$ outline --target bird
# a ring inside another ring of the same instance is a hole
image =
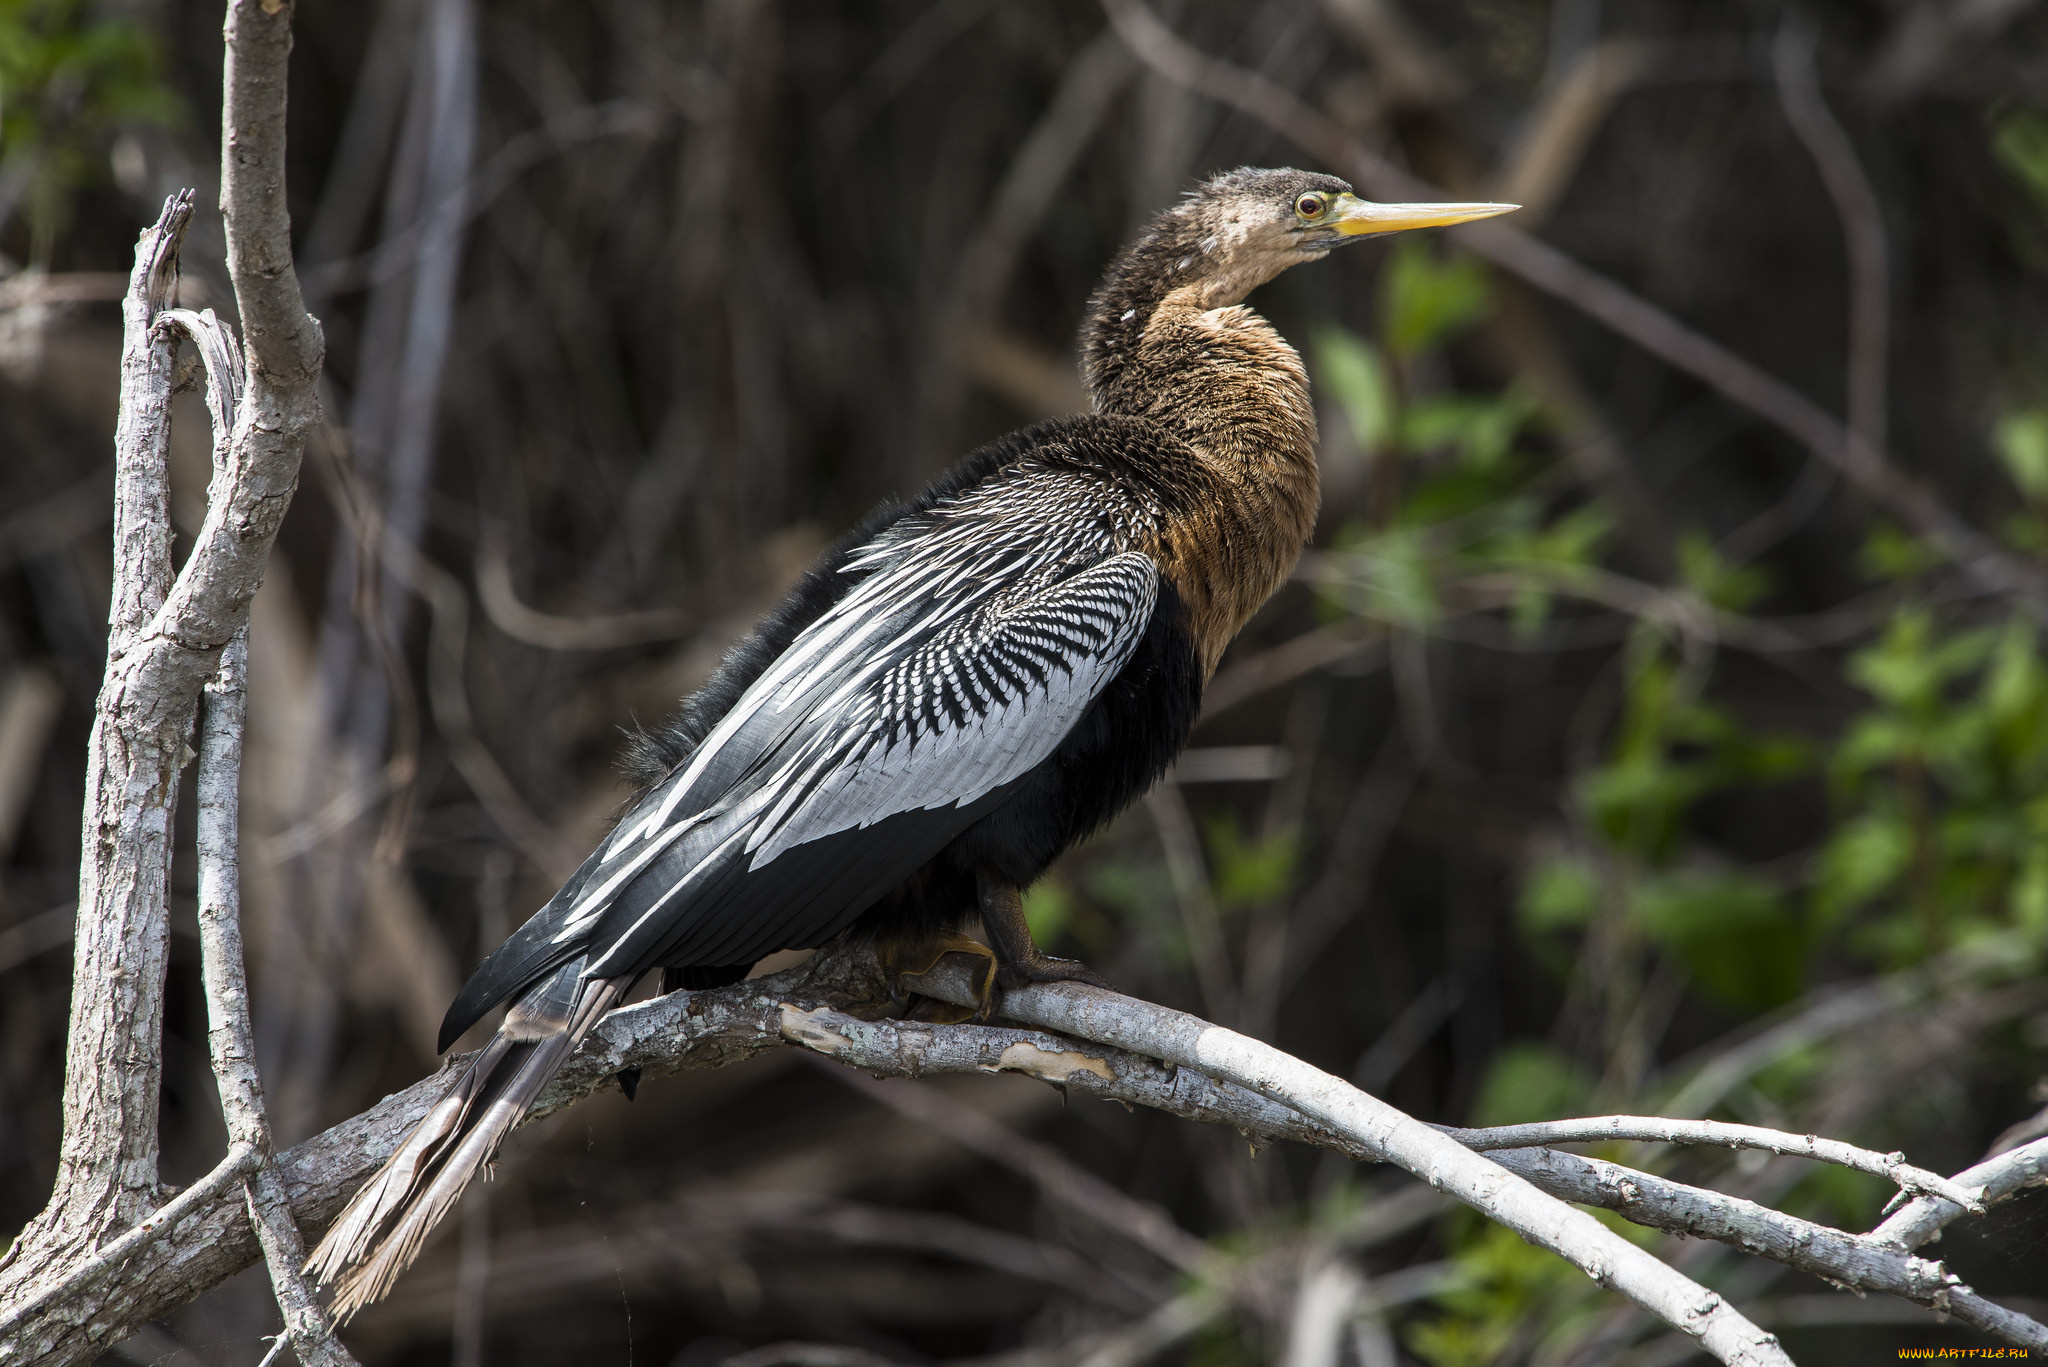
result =
[[[1043,954],[1026,924],[1021,895],[1060,855],[1146,792],[1184,747],[1225,646],[1290,574],[1313,532],[1319,504],[1316,415],[1301,357],[1244,299],[1286,270],[1366,237],[1479,220],[1516,207],[1489,203],[1374,204],[1329,174],[1244,167],[1210,176],[1160,212],[1113,258],[1084,312],[1078,357],[1093,411],[1044,421],[977,448],[909,501],[884,503],[824,553],[667,723],[636,738],[630,760],[639,795],[563,887],[481,964],[447,1009],[440,1052],[501,1003],[508,1007],[498,1032],[336,1220],[308,1261],[342,1321],[383,1295],[593,1024],[657,968],[665,990],[700,990],[740,981],[762,957],[842,935],[939,936],[978,915],[996,965],[993,991],[1062,980],[1103,984],[1084,964]]]

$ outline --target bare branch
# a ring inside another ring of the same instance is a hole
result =
[[[954,1026],[862,1018],[886,1008],[889,987],[871,955],[834,946],[785,973],[707,992],[672,994],[608,1015],[543,1096],[536,1119],[611,1085],[619,1069],[640,1068],[649,1079],[680,1071],[722,1067],[790,1041],[883,1077],[1014,1071],[1088,1095],[1323,1147],[1360,1161],[1384,1161],[1387,1129],[1370,1132],[1324,1123],[1289,1105],[1180,1060],[1162,1062],[1148,1053],[1187,1054],[1167,1036],[1144,1042],[1145,1054],[1030,1028]],[[1555,1151],[1516,1150],[1492,1160],[1561,1199],[1606,1206],[1641,1224],[1720,1240],[1846,1285],[1906,1296],[2021,1342],[2034,1330],[1950,1280],[1946,1271],[1872,1235],[1858,1238],[1725,1196]],[[50,1304],[23,1313],[0,1340],[0,1363],[19,1342],[56,1364],[81,1361],[235,1273],[260,1254],[233,1176],[209,1181],[204,1199],[180,1198],[174,1225],[155,1218],[149,1234],[121,1244],[127,1258],[104,1283],[90,1327],[76,1325]],[[445,1090],[444,1071],[279,1157],[277,1165],[299,1220],[312,1230],[331,1217]],[[2040,1141],[1951,1179],[1963,1186],[1984,1186],[1987,1203],[2048,1179],[2048,1141]],[[1067,1015],[1030,988],[1007,999],[1013,1015]],[[1957,1216],[1961,1208],[1928,1196],[1901,1212],[1892,1224],[1906,1226],[1924,1205]],[[1113,999],[1139,1018],[1190,1019],[1146,1004]],[[1457,1183],[1446,1166],[1419,1174],[1446,1190]],[[1122,1339],[1103,1361],[1131,1361]],[[947,995],[945,984],[926,980],[918,988]],[[1179,1324],[1195,1307],[1185,1305],[1170,1319]],[[1453,1143],[1423,1126],[1435,1144]]]
[[[1937,1195],[1965,1207],[1973,1214],[1983,1214],[1983,1207],[1969,1191],[1938,1175],[1905,1163],[1903,1153],[1883,1154],[1813,1135],[1797,1135],[1754,1126],[1721,1122],[1634,1116],[1605,1116],[1476,1129],[1445,1130],[1465,1146],[1480,1151],[1528,1148],[1578,1142],[1623,1141],[1701,1145],[1760,1150],[1777,1154],[1810,1158],[1884,1178],[1909,1192]]]
[[[1497,1154],[1500,1162],[1558,1198],[1613,1210],[1636,1223],[1696,1237],[1713,1239],[1811,1273],[1847,1289],[1877,1291],[1909,1300],[1941,1315],[1950,1315],[2001,1339],[2025,1347],[2048,1347],[2048,1326],[1986,1300],[1936,1262],[1915,1257],[1903,1249],[1883,1246],[1875,1236],[1857,1236],[1784,1214],[1757,1203],[1668,1180],[1609,1163],[1546,1149],[1525,1149]]]
[[[157,1173],[162,1007],[168,924],[166,897],[173,811],[201,689],[217,670],[221,649],[243,628],[276,532],[296,485],[304,435],[318,410],[313,391],[324,347],[318,323],[305,314],[292,264],[284,185],[285,87],[291,16],[289,0],[233,0],[226,30],[223,179],[229,266],[253,361],[211,486],[207,513],[183,569],[171,580],[166,456],[174,337],[155,325],[169,297],[181,234],[193,211],[190,193],[175,196],[139,245],[125,313],[121,413],[116,442],[115,584],[109,653],[88,756],[81,876],[59,1170],[51,1200],[0,1261],[0,1304],[11,1328],[0,1355],[80,1352],[108,1332],[96,1304],[46,1294],[117,1247],[149,1264],[160,1241],[134,1233],[220,1204],[187,1194],[142,1220],[161,1201]],[[202,316],[187,321],[209,362],[217,415],[226,407],[226,353],[207,350],[215,328]],[[236,1149],[208,1182],[230,1180],[248,1150]]]
[[[115,438],[116,464],[121,474],[116,490],[114,524],[115,564],[128,572],[116,576],[108,653],[119,654],[158,610],[171,584],[168,456],[171,374],[176,349],[152,330],[176,286],[179,250],[193,212],[193,192],[183,191],[167,199],[157,223],[140,237],[127,296],[123,302],[124,338],[121,366],[121,400]]]
[[[314,415],[313,390],[324,356],[324,340],[319,324],[306,312],[293,260],[285,181],[287,68],[292,39],[293,0],[230,0],[224,35],[225,44],[221,210],[226,224],[228,263],[252,370],[268,381],[254,391],[262,410],[253,419],[260,427],[278,419],[296,441]]]
[[[1789,1363],[1777,1342],[1722,1299],[1579,1211],[1556,1201],[1440,1132],[1290,1055],[1183,1013],[1090,987],[1065,983],[1033,985],[1006,993],[1002,1010],[1013,1019],[1158,1058],[1163,1062],[1239,1085],[1290,1106],[1314,1123],[1353,1139],[1531,1241],[1560,1254],[1596,1280],[1697,1339],[1705,1350],[1728,1363]],[[973,1004],[974,994],[963,973],[952,983],[928,974],[917,989],[959,1004]]]
[[[515,588],[503,524],[488,522],[476,548],[475,571],[478,597],[491,624],[514,640],[547,649],[563,651],[594,651],[681,638],[699,627],[695,615],[673,608],[618,613],[563,616],[542,612],[521,601]]]
[[[1955,1176],[1956,1183],[1982,1189],[1982,1200],[1989,1205],[2031,1187],[2048,1185],[2048,1138],[2043,1138],[1993,1157]],[[1878,1242],[1901,1249],[1913,1249],[1938,1236],[1942,1228],[1969,1211],[1962,1205],[1937,1196],[1922,1196],[1905,1205],[1868,1236]]]
[[[305,1255],[303,1241],[272,1158],[272,1139],[256,1064],[240,918],[239,791],[246,710],[247,628],[223,650],[219,674],[206,688],[197,773],[198,914],[204,986],[209,1018],[208,1043],[231,1147],[255,1151],[261,1165],[244,1184],[244,1194],[290,1341],[303,1367],[355,1367],[355,1360],[334,1336],[333,1325],[300,1271]]]
[[[183,764],[199,685],[213,665],[166,681],[157,624],[174,587],[171,579],[167,460],[174,337],[154,327],[176,281],[178,247],[192,214],[192,195],[183,192],[168,199],[156,225],[141,236],[125,309],[120,416],[116,433],[114,580],[107,664],[88,751],[81,874],[58,1176],[52,1199],[0,1259],[0,1305],[39,1295],[39,1288],[103,1249],[114,1231],[137,1224],[161,1199],[158,1183],[158,1100],[161,1087],[161,1015],[168,932],[166,901],[176,777]]]

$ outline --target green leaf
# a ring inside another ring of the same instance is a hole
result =
[[[2030,502],[2048,501],[2048,410],[2034,408],[2008,414],[1999,421],[1993,432],[1993,447],[2015,485]]]
[[[1499,395],[1449,395],[1422,400],[1412,404],[1402,424],[1402,445],[1416,454],[1438,449],[1453,449],[1465,465],[1483,471],[1499,468],[1535,409],[1535,403],[1515,390]]]
[[[1580,928],[1590,921],[1598,907],[1601,889],[1598,867],[1582,853],[1569,851],[1553,854],[1535,866],[1524,883],[1518,905],[1520,923],[1525,930],[1536,934]]]
[[[1319,585],[1319,591],[1334,598],[1346,611],[1365,618],[1412,629],[1424,630],[1437,617],[1438,607],[1434,568],[1427,539],[1420,529],[1398,526],[1362,532],[1330,560],[1345,572],[1339,581]]]
[[[1411,236],[1398,243],[1390,254],[1381,278],[1381,305],[1384,341],[1391,353],[1406,359],[1447,341],[1476,322],[1490,304],[1490,290],[1485,267],[1469,256],[1449,252],[1440,260],[1429,239]]]
[[[0,163],[23,182],[21,202],[29,222],[32,264],[43,264],[68,215],[69,200],[78,189],[104,171],[106,147],[122,124],[171,121],[178,109],[176,98],[161,77],[157,44],[147,29],[130,18],[87,0],[0,0]]]
[[[1993,151],[1999,161],[2029,192],[2043,211],[2048,213],[2048,119],[2031,110],[2018,110],[2008,114],[1999,121],[1992,138]]]
[[[1912,861],[1915,841],[1911,828],[1895,811],[1869,811],[1842,822],[1831,833],[1821,855],[1815,898],[1822,911],[1832,914],[1862,906],[1893,888],[1904,876]]]
[[[1731,612],[1742,612],[1766,593],[1772,585],[1768,573],[1760,567],[1731,565],[1720,556],[1709,538],[1696,530],[1683,533],[1678,540],[1678,571],[1681,582],[1706,603]]]
[[[1247,838],[1233,815],[1225,814],[1207,823],[1207,846],[1213,873],[1214,893],[1219,906],[1227,909],[1270,904],[1285,896],[1294,883],[1300,846],[1292,830],[1260,839]]]
[[[1056,943],[1072,918],[1074,907],[1074,895],[1061,880],[1049,876],[1030,888],[1023,894],[1023,909],[1034,940],[1042,949]]]
[[[1315,384],[1335,401],[1346,422],[1358,449],[1369,456],[1387,449],[1395,437],[1396,401],[1384,362],[1374,346],[1348,329],[1329,323],[1316,332],[1311,353],[1315,362]]]
[[[1880,522],[1872,528],[1858,556],[1859,567],[1866,576],[1876,581],[1885,582],[1913,577],[1939,563],[1942,558],[1935,548],[1892,524]]]
[[[1762,1009],[1788,1001],[1803,989],[1805,949],[1799,927],[1781,893],[1764,880],[1739,870],[1693,870],[1642,878],[1632,893],[1631,911],[1653,940],[1681,957],[1702,989],[1725,1003],[1742,1009]]]

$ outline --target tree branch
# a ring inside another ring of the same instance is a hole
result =
[[[232,0],[226,31],[223,179],[229,266],[252,360],[208,493],[208,510],[183,569],[171,578],[166,454],[176,330],[191,330],[208,364],[216,415],[226,407],[227,353],[209,346],[218,325],[204,315],[179,315],[179,328],[158,327],[176,277],[178,244],[193,211],[190,192],[174,196],[139,245],[125,308],[121,404],[116,440],[115,582],[108,657],[88,754],[81,874],[59,1165],[52,1199],[0,1260],[0,1315],[10,1327],[0,1360],[24,1348],[33,1357],[105,1336],[97,1305],[45,1293],[103,1257],[113,1231],[136,1227],[159,1202],[157,1105],[161,1084],[161,1016],[167,945],[167,882],[176,796],[202,688],[218,669],[220,651],[244,625],[276,532],[296,485],[305,432],[318,413],[313,389],[324,351],[319,324],[305,314],[293,268],[284,185],[285,87],[291,16],[289,0]]]
[[[1984,1204],[2000,1201],[2031,1187],[2048,1185],[2048,1138],[2042,1138],[1993,1157],[1957,1175],[1954,1180],[1962,1186],[1981,1188]],[[1937,1196],[1922,1196],[1910,1202],[1870,1233],[1869,1238],[1890,1247],[1911,1250],[1937,1237],[1945,1226],[1969,1211],[1965,1206]]]
[[[1558,1198],[1609,1209],[1638,1224],[1716,1241],[1789,1265],[1856,1292],[1876,1291],[1906,1299],[1944,1316],[1951,1316],[2007,1342],[2030,1348],[2048,1347],[2048,1327],[1983,1298],[1938,1263],[1883,1244],[1874,1236],[1858,1236],[1794,1217],[1746,1200],[1668,1180],[1611,1163],[1547,1149],[1519,1149],[1496,1154],[1497,1160]]]
[[[259,1165],[242,1187],[289,1339],[303,1367],[355,1367],[355,1360],[340,1344],[316,1293],[300,1273],[305,1247],[274,1164],[272,1138],[256,1064],[240,918],[239,790],[246,709],[247,628],[222,651],[220,673],[206,688],[197,775],[198,908],[204,989],[209,1015],[208,1044],[231,1147],[255,1151]]]
[[[670,994],[605,1017],[541,1099],[534,1117],[548,1115],[610,1085],[619,1069],[640,1068],[647,1079],[730,1064],[791,1042],[881,1077],[1015,1071],[1078,1093],[1322,1147],[1361,1161],[1386,1161],[1384,1135],[1335,1126],[1185,1061],[1186,1049],[1145,1038],[1143,1054],[1034,1028],[928,1024],[871,1018],[888,1009],[890,986],[871,954],[835,945],[788,972],[711,991]],[[1491,1160],[1558,1199],[1603,1206],[1646,1226],[1715,1239],[1811,1272],[1841,1286],[1901,1295],[2018,1343],[2034,1345],[2041,1327],[1977,1297],[1934,1262],[1913,1258],[1897,1241],[1965,1213],[1939,1197],[1920,1197],[1880,1230],[1861,1237],[1802,1221],[1748,1202],[1556,1151],[1515,1149]],[[179,1203],[175,1221],[155,1220],[105,1276],[88,1326],[58,1305],[39,1306],[0,1329],[0,1364],[47,1353],[51,1365],[83,1361],[232,1275],[261,1255],[241,1198],[228,1178]],[[276,1166],[302,1228],[316,1233],[447,1088],[446,1069],[280,1156]],[[1949,1180],[1983,1190],[1987,1205],[2048,1180],[2048,1139],[2005,1154]],[[1009,996],[1005,1009],[1018,1016],[1051,1016],[1061,1009],[1030,989]],[[1109,994],[1119,1010],[1183,1022],[1191,1018]],[[918,990],[965,997],[967,984],[926,979]],[[1179,1064],[1146,1055],[1181,1054]],[[1432,1184],[1449,1189],[1443,1168]]]
[[[1707,1352],[1730,1364],[1790,1363],[1776,1339],[1755,1326],[1718,1295],[1700,1286],[1582,1212],[1563,1204],[1426,1124],[1273,1047],[1179,1012],[1083,984],[1033,984],[1004,994],[1003,1013],[1016,1020],[1153,1057],[1180,1069],[1192,1069],[1284,1103],[1327,1130],[1351,1137],[1379,1160],[1394,1163],[1530,1241],[1561,1255],[1603,1286],[1608,1286],[1696,1339]],[[975,1004],[973,987],[945,960],[917,983],[916,990],[964,1005]]]
[[[1528,1148],[1578,1142],[1623,1141],[1701,1145],[1760,1150],[1783,1155],[1811,1158],[1883,1178],[1911,1193],[1937,1195],[1980,1215],[1984,1208],[1969,1191],[1943,1177],[1905,1163],[1902,1153],[1883,1154],[1813,1135],[1797,1135],[1754,1126],[1702,1120],[1673,1120],[1657,1117],[1607,1116],[1475,1129],[1449,1129],[1445,1132],[1475,1151]]]

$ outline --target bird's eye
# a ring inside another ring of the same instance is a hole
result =
[[[1295,206],[1298,215],[1305,219],[1312,219],[1322,214],[1328,205],[1326,199],[1322,194],[1308,193],[1299,197]]]

